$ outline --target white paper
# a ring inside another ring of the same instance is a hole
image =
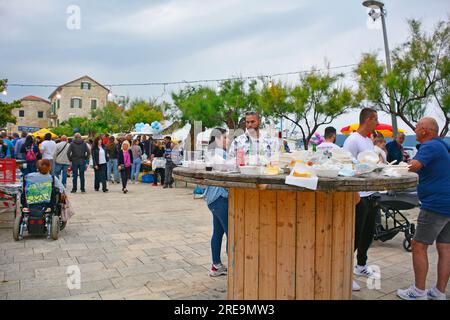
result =
[[[301,163],[297,163],[293,169],[291,170],[291,174],[286,177],[285,182],[286,184],[306,188],[312,190],[317,190],[318,178],[312,171],[312,170],[305,165]],[[303,172],[311,172],[312,176],[311,178],[296,177],[292,175],[294,171]]]

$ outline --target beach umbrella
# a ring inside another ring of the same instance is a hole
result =
[[[39,137],[43,139],[46,133],[51,133],[52,137],[52,139],[55,139],[59,137],[48,129],[46,128],[44,128],[37,131],[32,134],[35,137]]]
[[[375,130],[380,133],[385,137],[393,137],[393,130],[391,125],[387,124],[378,124]],[[359,124],[352,124],[343,128],[339,131],[345,135],[348,135],[358,130],[359,126]],[[399,133],[405,133],[405,130],[401,129],[397,129]]]

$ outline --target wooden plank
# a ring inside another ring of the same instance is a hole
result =
[[[330,295],[331,289],[331,277],[332,233],[332,193],[318,192],[316,194],[316,241],[315,264],[315,300],[328,300],[332,297]]]
[[[296,270],[295,266],[296,254],[296,220],[297,192],[278,192],[277,195],[277,274],[277,294],[276,299],[283,300],[287,299],[291,300],[295,299],[296,289],[295,290],[296,280],[295,274]]]
[[[244,266],[244,299],[253,300],[258,299],[258,286],[259,256],[259,190],[247,189],[245,191],[245,217],[244,221],[245,225],[244,254],[245,259]]]
[[[331,193],[333,198],[332,207],[332,243],[331,272],[331,299],[336,300],[341,300],[344,296],[344,272],[347,268],[345,258],[345,222],[346,210],[346,193],[340,192]]]
[[[315,212],[316,208],[314,192],[304,192],[300,193],[297,193],[297,233],[296,272],[296,300],[314,300],[314,281],[315,277],[314,273],[315,265],[315,245],[316,217]]]
[[[234,231],[234,244],[235,242],[234,262],[235,270],[234,268],[233,299],[242,300],[244,297],[244,275],[245,263],[244,259],[245,241],[245,223],[245,189],[236,189],[235,195],[236,197],[235,208]]]
[[[236,192],[237,192],[235,188],[229,188],[229,202],[228,225],[228,267],[227,284],[228,282],[227,291],[227,295],[229,300],[233,299],[234,287],[235,265],[235,246],[234,242],[235,236],[234,234],[235,230],[235,212],[236,196]]]
[[[346,192],[345,199],[346,197],[345,206],[345,225],[344,248],[344,257],[345,265],[344,263],[343,295],[344,295],[343,299],[352,299],[352,291],[353,269],[354,245],[355,211],[355,192]]]
[[[276,299],[277,269],[276,258],[275,260],[277,249],[276,245],[277,235],[277,192],[271,191],[260,191],[260,223],[259,250],[260,254],[259,259],[259,300],[272,300]]]

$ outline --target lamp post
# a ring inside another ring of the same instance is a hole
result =
[[[383,33],[385,51],[386,61],[386,68],[388,73],[392,72],[391,71],[391,64],[389,48],[385,21],[386,11],[384,8],[384,3],[377,1],[370,0],[362,2],[363,6],[370,8],[371,10],[369,13],[369,15],[374,21],[381,17]],[[393,136],[395,140],[398,133],[398,127],[397,123],[395,102],[393,97],[393,93],[394,92],[390,91],[390,111],[392,124]],[[375,9],[379,9],[381,11],[376,13]]]

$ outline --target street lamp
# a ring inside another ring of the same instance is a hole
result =
[[[391,71],[391,65],[389,49],[388,41],[387,36],[386,25],[385,21],[386,11],[384,8],[384,3],[378,1],[368,0],[370,1],[365,1],[361,4],[366,7],[371,9],[369,15],[374,21],[381,17],[383,33],[385,51],[386,61],[386,67],[389,74]],[[395,104],[392,91],[390,94],[390,109],[392,124],[393,133],[394,139],[396,139],[398,131],[397,119],[395,113],[396,109],[394,104]],[[378,8],[379,12],[376,11]]]

